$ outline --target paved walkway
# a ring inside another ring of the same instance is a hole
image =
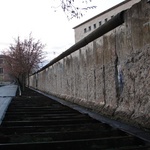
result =
[[[11,102],[13,96],[14,97],[16,95],[17,87],[17,85],[8,85],[0,87],[0,125],[4,117],[6,111],[10,102]]]

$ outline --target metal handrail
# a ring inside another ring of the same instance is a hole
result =
[[[64,52],[59,55],[59,56],[55,58],[46,65],[43,67],[38,71],[33,74],[35,74],[42,71],[43,70],[47,68],[60,60],[74,52],[85,46],[89,43],[105,34],[110,31],[122,24],[124,23],[124,15],[125,11],[123,11],[119,13],[108,21],[98,28],[96,29],[91,33],[75,44],[68,49]]]

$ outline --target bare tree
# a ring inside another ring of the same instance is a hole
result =
[[[29,38],[30,39],[25,39],[24,41],[20,41],[20,38],[15,39],[15,44],[11,44],[9,48],[9,49],[4,52],[3,52],[5,56],[5,67],[7,71],[13,78],[17,80],[17,81],[21,87],[22,90],[24,90],[25,84],[25,80],[36,68],[37,70],[39,66],[39,62],[40,64],[44,58],[43,51],[44,45],[39,40],[35,42],[30,33]]]
[[[77,0],[59,0],[60,2],[58,6],[56,7],[52,7],[56,10],[60,7],[61,7],[63,11],[64,11],[67,16],[67,17],[69,20],[73,18],[81,18],[87,10],[96,8],[96,6],[93,6],[89,5],[91,6],[85,5],[87,6],[83,5],[85,6],[79,4],[79,2],[83,4],[89,4],[89,2],[93,1],[91,0],[79,0],[81,1]]]

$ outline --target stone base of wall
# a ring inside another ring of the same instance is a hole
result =
[[[48,93],[48,94],[59,98],[67,101],[73,103],[78,104],[78,105],[83,107],[93,112],[99,113],[100,115],[116,120],[121,121],[121,122],[129,124],[138,128],[140,128],[144,130],[149,130],[150,132],[150,122],[149,117],[144,115],[142,116],[138,116],[136,117],[132,112],[125,108],[128,108],[126,107],[125,107],[119,110],[118,108],[114,108],[106,105],[101,105],[95,102],[87,102],[87,100],[85,99],[79,99],[66,95],[62,95],[54,93]]]

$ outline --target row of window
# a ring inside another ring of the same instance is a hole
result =
[[[3,68],[0,68],[0,74],[3,74]]]
[[[95,22],[95,24],[93,24],[93,29],[97,29],[96,28],[101,26],[102,25],[102,21],[99,21],[98,26]],[[92,26],[87,27],[89,28],[84,28],[84,33],[90,32],[92,30]],[[109,21],[108,20],[107,17],[104,21],[105,22]],[[113,16],[110,17],[113,18]]]
[[[0,64],[4,63],[3,62],[3,59],[0,59]]]

